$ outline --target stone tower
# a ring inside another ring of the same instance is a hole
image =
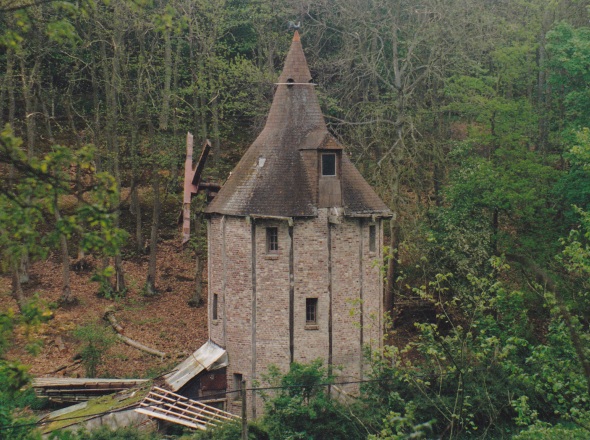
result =
[[[298,33],[295,33],[264,129],[247,151],[206,211],[208,218],[209,338],[227,351],[229,362],[226,372],[228,390],[238,388],[242,378],[250,385],[261,377],[272,363],[286,373],[291,362],[308,362],[321,357],[325,365],[343,368],[336,371],[342,380],[359,380],[363,375],[363,347],[368,344],[379,346],[382,335],[383,284],[379,268],[382,262],[383,234],[382,219],[392,214],[347,157],[342,147],[328,131],[316,95]],[[260,415],[261,399],[253,393],[248,395],[252,416]],[[228,409],[237,412],[240,402],[229,394]]]

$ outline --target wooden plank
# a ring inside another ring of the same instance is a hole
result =
[[[203,408],[199,408],[200,411],[207,414],[211,414],[213,418],[214,417],[217,417],[226,420],[233,420],[233,417],[237,417],[238,416],[228,417],[226,416],[212,411],[208,411],[209,407],[206,408],[208,409]],[[149,395],[143,400],[148,401],[149,401],[170,407],[175,405],[177,403],[183,405],[187,407],[192,408],[190,405],[185,404],[181,402],[167,403],[163,403],[150,398]],[[196,414],[201,414],[199,413],[193,413]]]
[[[151,391],[145,397],[137,411],[150,416],[175,423],[194,428],[203,429],[235,420],[240,420],[239,417],[230,413],[174,393],[158,387],[153,387]]]
[[[78,378],[44,377],[39,377],[34,379],[33,380],[33,387],[41,387],[54,385],[59,386],[66,386],[70,385],[72,386],[88,384],[111,384],[134,385],[147,382],[149,379],[114,379]]]
[[[93,392],[102,393],[113,393],[119,391],[125,390],[128,388],[120,387],[115,387],[111,388],[78,388],[56,389],[45,389],[45,392],[50,393],[54,392],[57,393],[95,393]]]
[[[194,423],[181,420],[171,417],[166,416],[161,414],[155,413],[153,411],[145,410],[138,407],[135,411],[152,417],[161,419],[169,421],[173,423],[179,424],[195,429],[206,430],[207,428]]]
[[[229,419],[238,418],[238,416],[210,406],[197,401],[193,401],[182,396],[180,396],[181,398],[190,402],[188,405],[193,404],[191,405],[204,408],[208,412],[216,415],[217,416]],[[188,404],[179,400],[164,396],[167,400],[176,404],[186,405]],[[149,393],[146,398],[150,396]]]
[[[165,414],[174,416],[180,419],[185,419],[191,421],[195,423],[201,423],[205,425],[216,426],[218,424],[214,424],[205,420],[197,419],[180,414],[176,413],[175,411],[167,410],[160,408],[156,408],[150,406],[146,407],[158,414],[163,413]]]
[[[233,414],[220,409],[208,406],[201,402],[193,400],[166,390],[159,387],[154,387],[153,390],[156,390],[168,399],[172,401],[187,401],[198,406],[203,406],[212,411],[220,414],[230,418],[240,418]],[[174,398],[168,397],[168,395],[174,396]],[[149,393],[153,395],[153,391]]]

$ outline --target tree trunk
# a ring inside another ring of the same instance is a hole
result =
[[[12,49],[8,49],[6,53],[7,60],[6,71],[6,87],[8,95],[9,102],[8,111],[8,121],[13,129],[14,131],[14,123],[16,107],[15,95],[14,76],[14,53]]]
[[[160,207],[159,186],[159,176],[157,172],[153,172],[153,194],[154,200],[152,222],[150,241],[150,252],[148,274],[145,289],[147,295],[156,295],[158,292],[155,285],[156,284],[157,260],[157,245],[159,222]]]
[[[400,228],[395,213],[390,222],[390,233],[389,256],[386,280],[386,291],[384,305],[385,312],[392,312],[395,305],[395,301],[396,297],[395,292],[395,284],[398,273],[399,246],[400,232]]]
[[[164,50],[164,88],[162,92],[162,105],[160,113],[159,124],[160,130],[167,130],[169,117],[170,107],[171,84],[172,70],[172,47],[171,43],[170,30],[166,29],[164,33],[164,39],[165,43]]]
[[[117,128],[119,115],[118,108],[118,94],[120,87],[120,59],[122,55],[123,45],[123,25],[119,16],[120,12],[115,5],[114,15],[115,25],[112,40],[113,54],[110,67],[107,63],[106,50],[106,46],[104,41],[101,42],[101,55],[103,58],[103,72],[105,81],[105,85],[107,108],[106,107],[107,121],[106,125],[107,133],[107,142],[110,155],[110,170],[113,174],[117,184],[117,188],[121,190],[120,155]],[[114,258],[115,266],[115,284],[114,288],[116,294],[123,295],[126,290],[121,254],[119,250]],[[120,212],[115,212],[115,226],[118,228],[120,224]]]
[[[188,303],[191,307],[199,307],[203,304],[202,283],[202,276],[204,259],[201,257],[201,253],[197,250],[195,257],[196,262],[195,285],[195,289],[192,297]]]
[[[218,100],[218,96],[215,96],[212,101],[212,119],[213,141],[213,152],[214,160],[219,162],[221,154],[220,147],[219,122],[219,115]],[[214,92],[217,93],[217,91]]]
[[[491,250],[493,255],[498,255],[498,243],[499,221],[499,209],[494,207],[492,215],[492,237]]]
[[[138,153],[139,133],[139,118],[137,113],[137,109],[140,103],[136,102],[134,108],[130,109],[129,120],[131,127],[130,158],[131,158],[131,195],[130,212],[135,215],[135,227],[136,249],[138,254],[143,253],[143,235],[140,200],[138,191],[139,181],[139,157]],[[139,101],[140,97],[137,98]]]
[[[43,112],[45,122],[46,130],[50,143],[54,145],[55,141],[52,130],[51,123],[51,115],[50,115],[46,104],[44,100],[42,98],[40,101],[42,110]]]
[[[20,59],[20,63],[22,87],[23,96],[25,107],[25,121],[27,137],[28,157],[30,159],[34,156],[35,148],[35,134],[36,128],[35,119],[36,115],[34,103],[34,96],[33,87],[39,63],[38,58],[35,62],[35,64],[31,70],[30,75],[27,75],[27,68],[26,70],[24,55]]]
[[[202,285],[202,275],[204,267],[204,259],[202,256],[202,251],[197,247],[195,254],[196,265],[195,282],[195,289],[192,297],[188,303],[191,307],[199,307],[203,304]],[[195,232],[195,237],[199,237],[201,226],[201,217],[200,215],[195,218],[195,224],[194,228]]]
[[[67,238],[62,232],[60,235],[60,242],[62,262],[62,278],[63,284],[60,302],[64,304],[68,304],[74,302],[74,298],[72,296],[70,280],[70,263]],[[60,222],[62,218],[58,207],[57,198],[56,196],[54,203],[54,211],[56,223]]]
[[[126,291],[126,286],[122,261],[121,253],[118,251],[114,258],[115,262],[115,284],[114,289],[116,293],[120,295],[124,295]]]
[[[25,107],[25,121],[27,137],[27,156],[30,161],[34,157],[35,147],[35,112],[33,86],[39,64],[39,59],[37,59],[29,75],[27,75],[27,70],[25,64],[25,60],[24,55],[20,57],[20,63],[22,90]],[[28,249],[24,249],[20,263],[19,275],[21,284],[29,282],[29,269],[30,261]]]
[[[141,208],[139,196],[138,191],[138,182],[135,177],[132,178],[131,209],[131,213],[135,215],[135,227],[136,249],[138,254],[141,254],[143,251],[143,232],[142,227]]]
[[[198,121],[199,125],[199,130],[197,131],[200,135],[201,140],[207,139],[208,135],[208,130],[206,114],[206,107],[205,93],[206,85],[204,79],[202,81],[201,87],[198,87],[199,92],[198,94],[199,98],[197,107],[199,117]],[[197,78],[201,78],[202,79],[206,77],[205,72],[205,68],[204,63],[201,56],[199,57],[198,66],[198,74]]]
[[[29,270],[30,262],[28,250],[24,248],[24,251],[20,259],[19,276],[20,284],[25,284],[30,281]]]
[[[22,278],[20,276],[19,263],[17,262],[13,264],[12,279],[12,291],[13,297],[17,303],[19,310],[22,311],[26,302],[20,279]]]

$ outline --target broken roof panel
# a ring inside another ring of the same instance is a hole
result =
[[[210,340],[208,341],[181,363],[171,372],[164,376],[165,381],[172,391],[177,391],[181,388],[193,378],[203,371],[211,371],[228,366],[228,359],[227,352],[222,348]]]

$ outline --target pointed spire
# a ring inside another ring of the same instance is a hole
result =
[[[295,31],[289,51],[286,58],[283,71],[279,78],[279,83],[285,83],[289,82],[300,83],[309,83],[312,78],[308,66],[303,50],[298,31]]]
[[[319,130],[328,133],[315,90],[299,36],[299,32],[295,31],[291,45],[285,61],[284,68],[278,80],[278,84],[273,101],[262,136],[287,134],[293,141],[289,147],[296,149],[299,142],[295,138],[300,139],[311,131]]]
[[[264,129],[246,152],[218,194],[205,212],[242,216],[257,215],[295,217],[311,217],[317,215],[317,155],[312,150],[343,149],[328,132],[301,43],[299,33],[295,31],[276,90]],[[360,212],[364,214],[389,213],[388,209],[365,181],[346,156],[342,158],[343,169],[342,182],[342,196],[346,206],[352,209],[351,213]]]

